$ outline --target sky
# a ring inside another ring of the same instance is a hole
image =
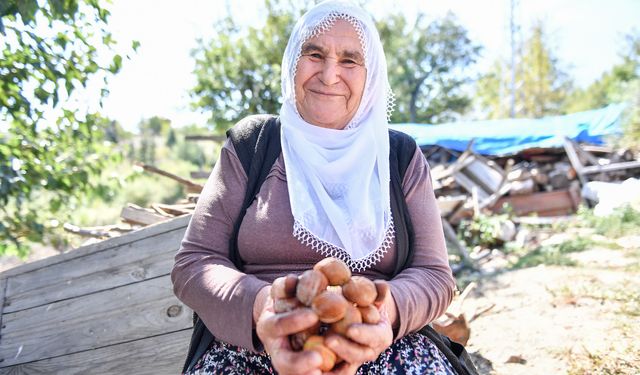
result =
[[[229,13],[242,25],[258,24],[266,13],[262,0],[227,1],[221,0],[184,0],[179,2],[164,0],[112,0],[109,28],[122,46],[129,46],[132,40],[140,41],[140,48],[126,60],[120,73],[110,79],[109,85],[110,95],[103,102],[103,114],[118,121],[126,128],[132,130],[141,119],[157,115],[171,119],[174,126],[194,124],[204,125],[208,117],[190,108],[189,89],[195,85],[193,73],[194,61],[190,54],[198,38],[210,39],[215,37],[212,24]],[[515,19],[520,28],[520,36],[525,37],[533,22],[543,21],[551,35],[555,52],[561,63],[574,79],[577,85],[583,87],[594,81],[618,61],[624,35],[634,30],[640,32],[640,0],[514,0],[516,4]],[[479,71],[487,67],[497,58],[507,58],[510,52],[509,29],[510,0],[369,0],[365,5],[375,18],[382,18],[392,10],[403,12],[411,21],[418,12],[425,13],[430,20],[452,12],[468,31],[471,39],[484,47],[478,66]]]

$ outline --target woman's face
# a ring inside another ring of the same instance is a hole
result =
[[[358,35],[352,25],[344,20],[337,20],[329,30],[317,36],[306,41],[303,45],[294,80],[297,110],[303,119],[311,124],[327,128],[343,129],[354,116],[358,108],[363,94],[366,78],[366,70],[364,62],[364,55]]]

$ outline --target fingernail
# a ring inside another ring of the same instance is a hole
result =
[[[332,348],[337,344],[336,339],[332,338],[326,338],[324,342],[325,344],[326,345]]]
[[[311,361],[313,366],[318,366],[322,364],[323,360],[321,356],[318,352],[314,351],[312,351],[313,355],[313,359]]]

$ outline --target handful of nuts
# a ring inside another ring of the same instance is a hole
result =
[[[310,307],[318,316],[319,324],[292,335],[288,338],[294,351],[313,350],[321,354],[323,361],[320,370],[329,372],[340,360],[333,351],[324,344],[324,334],[331,333],[346,335],[347,330],[351,324],[360,323],[377,324],[380,320],[380,314],[378,308],[384,300],[389,290],[388,284],[381,280],[372,281],[362,276],[352,276],[351,271],[345,263],[335,258],[325,258],[310,269],[298,276],[291,274],[275,280],[271,288],[271,296],[274,301],[274,309],[276,313],[288,312],[301,307]]]

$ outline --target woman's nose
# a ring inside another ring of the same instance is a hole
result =
[[[332,85],[336,83],[340,80],[339,71],[339,67],[336,60],[330,59],[325,59],[322,68],[320,72],[320,80],[326,85]]]

